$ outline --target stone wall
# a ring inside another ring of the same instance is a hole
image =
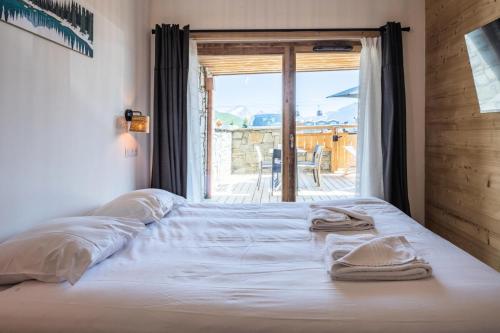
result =
[[[258,154],[256,149],[260,149],[263,160],[270,161],[272,157],[272,148],[281,146],[281,128],[272,127],[267,128],[251,129],[237,129],[232,131],[232,164],[231,169],[233,173],[243,174],[248,173],[254,173],[258,172],[259,162]]]
[[[281,128],[271,127],[261,127],[257,129],[253,128],[248,128],[229,130],[216,129],[214,135],[214,140],[213,144],[214,150],[214,166],[213,175],[222,175],[231,173],[238,174],[249,174],[258,173],[259,167],[259,160],[257,150],[259,148],[264,161],[271,161],[272,157],[272,149],[280,147],[281,143]],[[330,170],[330,151],[324,151],[322,159],[322,170]],[[312,160],[312,153],[306,154],[298,154],[299,161],[307,160]]]

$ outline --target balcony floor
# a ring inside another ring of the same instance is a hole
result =
[[[263,174],[261,187],[257,189],[257,185],[258,174],[234,174],[224,177],[223,182],[215,183],[211,199],[207,199],[206,202],[229,203],[260,203],[281,202],[281,190],[276,191],[271,196],[270,174]],[[307,202],[338,199],[351,197],[355,195],[355,172],[345,175],[342,173],[337,174],[325,173],[321,174],[321,186],[319,187],[315,184],[311,173],[299,173],[299,189],[297,198],[297,202]]]

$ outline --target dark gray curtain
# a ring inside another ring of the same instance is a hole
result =
[[[382,50],[382,140],[384,191],[385,200],[397,207],[410,216],[410,207],[408,199],[407,172],[406,131],[406,113],[405,90],[403,58],[402,35],[400,23],[390,22],[387,25],[381,28]]]
[[[154,81],[154,106],[153,129],[153,154],[151,187],[158,188],[186,197],[187,181],[187,94],[189,51],[189,27],[187,26],[182,29],[177,25],[156,25],[155,32],[155,58]]]

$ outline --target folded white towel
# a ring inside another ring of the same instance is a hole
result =
[[[398,236],[376,237],[372,235],[358,235],[352,236],[330,235],[326,239],[326,254],[325,259],[328,270],[333,279],[338,280],[351,280],[355,281],[376,280],[410,280],[426,278],[432,276],[432,268],[426,261],[416,255],[415,251],[408,242],[404,236]]]
[[[310,210],[308,220],[311,226],[310,231],[359,231],[373,229],[374,225],[373,218],[365,211],[354,206],[346,207],[338,207],[322,205],[316,205],[314,204],[310,206]]]

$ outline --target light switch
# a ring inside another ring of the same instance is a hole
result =
[[[125,147],[125,157],[129,158],[133,157],[137,157],[138,153],[138,146],[134,146],[136,147]]]

